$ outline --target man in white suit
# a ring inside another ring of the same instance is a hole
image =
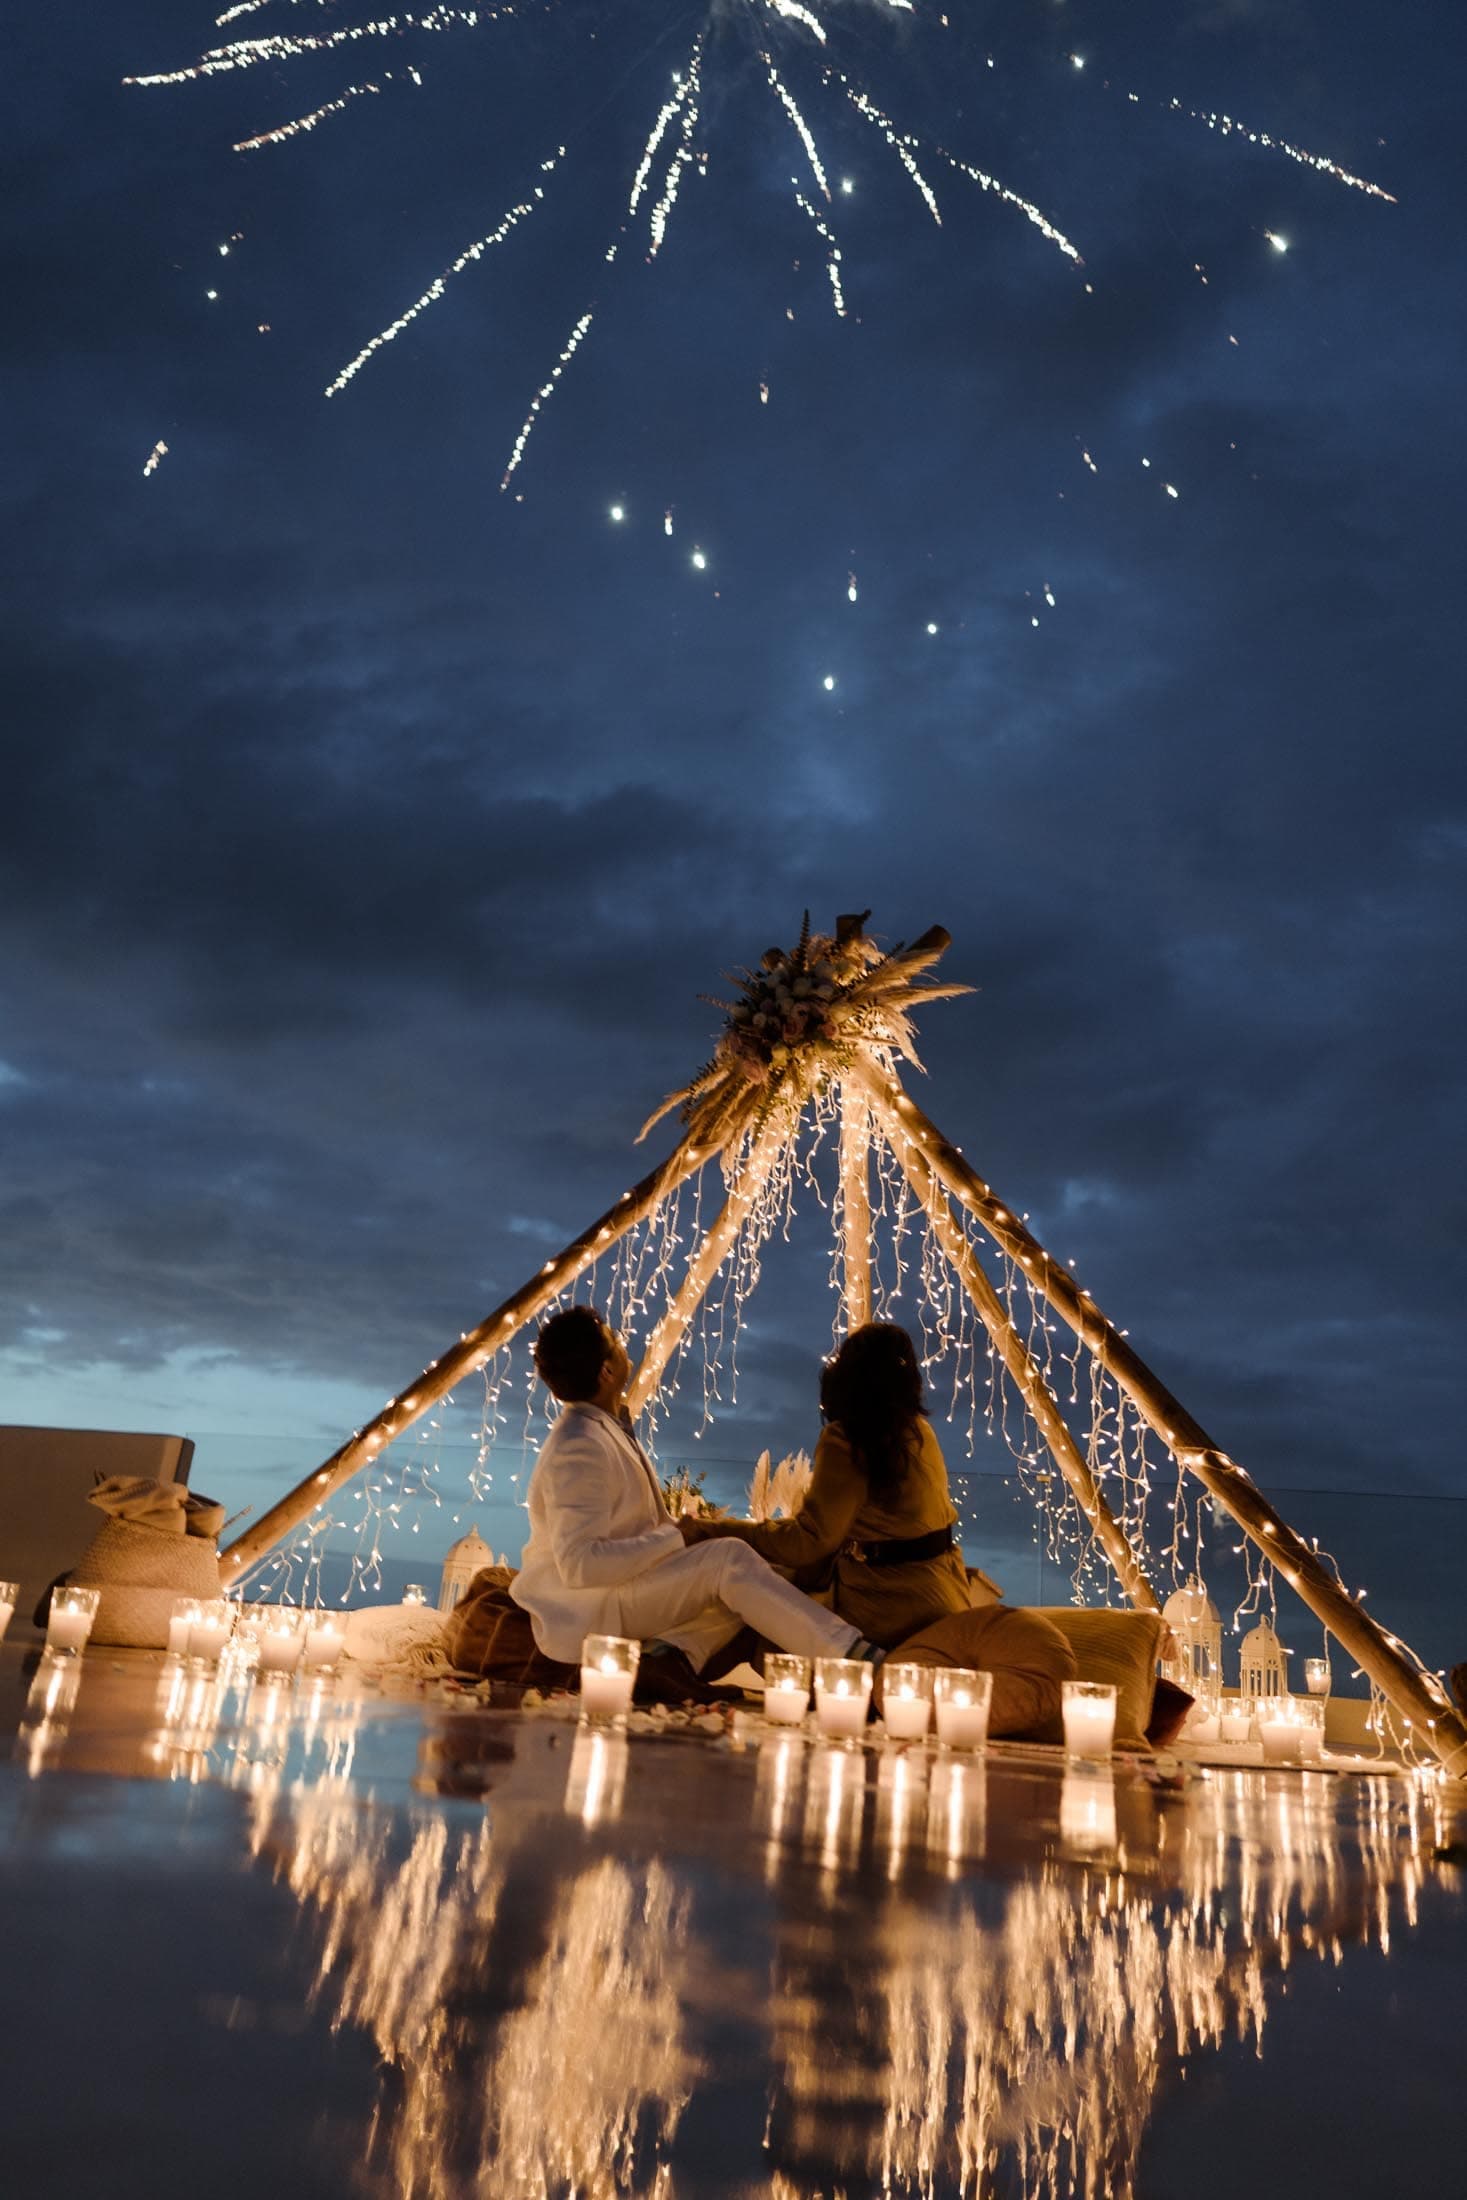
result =
[[[688,1544],[668,1510],[655,1469],[633,1435],[624,1403],[631,1362],[616,1331],[589,1306],[573,1306],[551,1317],[539,1331],[535,1352],[537,1371],[563,1407],[541,1450],[528,1489],[530,1536],[510,1595],[529,1614],[537,1645],[548,1658],[576,1663],[586,1634],[601,1632],[664,1643],[683,1653],[696,1672],[747,1623],[776,1647],[807,1656],[866,1657],[879,1664],[881,1655],[854,1628],[798,1591],[747,1545],[733,1538]]]

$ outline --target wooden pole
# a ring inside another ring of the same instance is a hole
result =
[[[846,1334],[872,1320],[870,1157],[870,1105],[863,1087],[842,1081],[839,1161],[842,1207],[842,1274]]]
[[[1288,1584],[1375,1684],[1417,1741],[1432,1749],[1450,1773],[1467,1778],[1467,1724],[1434,1676],[1423,1674],[1406,1654],[1404,1645],[1349,1596],[1310,1547],[1289,1527],[1253,1483],[1166,1388],[1063,1266],[1054,1260],[889,1074],[873,1064],[866,1073],[868,1088],[891,1128],[904,1168],[910,1154],[921,1154],[944,1189],[968,1208],[1131,1399],[1147,1423],[1270,1560]]]
[[[933,1223],[946,1259],[957,1274],[1002,1361],[1067,1482],[1126,1595],[1139,1610],[1156,1612],[1160,1605],[1126,1533],[1109,1508],[1090,1467],[1063,1418],[1036,1361],[1016,1331],[1008,1313],[950,1210],[945,1193],[924,1153],[879,1111],[878,1120],[889,1132],[892,1143],[906,1147],[898,1156],[918,1199]]]
[[[658,1387],[667,1364],[682,1339],[706,1293],[732,1251],[780,1137],[771,1124],[753,1144],[724,1205],[695,1250],[678,1291],[653,1328],[642,1360],[628,1389],[628,1407],[633,1418],[639,1415]]]
[[[665,1161],[624,1194],[618,1202],[423,1373],[312,1473],[252,1524],[220,1556],[221,1580],[226,1588],[234,1583],[408,1427],[421,1418],[462,1379],[479,1368],[630,1229],[653,1213],[668,1195],[719,1153],[719,1143],[700,1143],[689,1132]]]

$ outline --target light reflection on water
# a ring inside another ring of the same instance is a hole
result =
[[[659,1778],[687,1746],[569,1733],[559,1817],[500,1809],[496,1780],[515,1764],[514,1727],[452,1720],[423,1740],[415,1788],[435,1801],[379,1807],[350,1782],[354,1713],[325,1693],[305,1717],[297,1696],[289,1779],[279,1702],[256,1701],[219,1770],[250,1794],[252,1853],[290,1889],[308,1921],[315,2001],[333,2025],[368,2033],[384,2065],[380,2094],[362,2131],[359,2188],[388,2200],[614,2200],[728,2192],[743,2200],[830,2200],[838,2193],[991,2200],[1126,2200],[1159,2090],[1180,2063],[1239,2039],[1260,2053],[1283,1972],[1303,1957],[1334,1964],[1412,1924],[1438,1832],[1439,1792],[1418,1783],[1221,1771],[1178,1790],[1099,1767],[1044,1774],[1010,1760],[838,1749],[771,1732],[746,1761],[741,1824],[722,1827],[711,1869],[707,1830],[659,1817]],[[678,2143],[700,2086],[741,2089],[763,2133],[763,2170],[724,2184]],[[185,1689],[176,1722],[198,1744]],[[729,1962],[729,1914],[737,1920],[740,1961]]]

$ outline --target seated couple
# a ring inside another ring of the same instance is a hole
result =
[[[587,1633],[616,1633],[656,1644],[653,1655],[700,1674],[728,1669],[718,1658],[745,1627],[776,1648],[810,1657],[860,1657],[878,1668],[888,1651],[905,1642],[919,1655],[932,1624],[958,1612],[967,1616],[961,1655],[944,1654],[937,1628],[928,1664],[981,1664],[996,1672],[991,1731],[1026,1731],[1041,1707],[1033,1697],[1029,1633],[1048,1624],[998,1605],[973,1614],[943,1455],[924,1411],[922,1375],[909,1336],[895,1324],[871,1323],[851,1333],[822,1372],[820,1403],[824,1420],[808,1491],[794,1519],[761,1522],[671,1518],[654,1465],[635,1439],[625,1401],[631,1361],[616,1331],[590,1306],[573,1306],[551,1317],[538,1332],[534,1364],[562,1409],[541,1451],[528,1488],[530,1536],[510,1594],[529,1616],[537,1646],[549,1658],[575,1664]],[[1002,1680],[1007,1665],[1015,1666],[1015,1687]],[[823,1592],[818,1603],[797,1582]]]

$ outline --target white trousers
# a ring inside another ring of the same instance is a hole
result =
[[[793,1587],[747,1544],[730,1536],[692,1545],[659,1561],[616,1591],[621,1632],[628,1637],[665,1640],[684,1652],[696,1671],[746,1623],[779,1649],[809,1657],[845,1657],[859,1636],[858,1630]]]

